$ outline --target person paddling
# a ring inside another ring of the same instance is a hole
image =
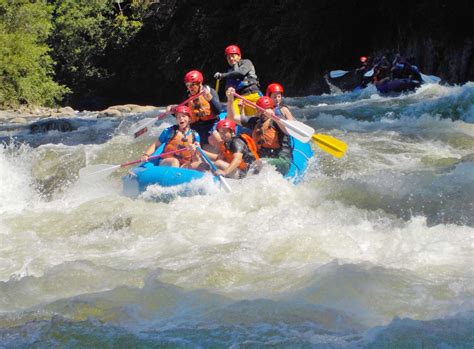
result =
[[[209,86],[202,83],[204,79],[202,73],[197,70],[191,70],[185,74],[184,81],[189,97],[204,92],[186,104],[192,110],[191,123],[191,128],[199,134],[202,146],[210,150],[208,144],[213,147],[217,148],[220,141],[218,133],[215,130],[215,125],[218,120],[218,116],[222,110],[221,104],[217,92]],[[175,105],[171,105],[167,107],[169,110],[177,106]]]
[[[281,117],[287,120],[293,120],[295,119],[287,105],[283,104],[282,100],[284,92],[283,86],[278,83],[272,83],[268,85],[266,91],[266,95],[272,99],[275,106],[274,111],[276,115]]]
[[[242,59],[241,55],[241,51],[239,47],[235,45],[230,45],[225,48],[226,59],[230,67],[226,73],[217,72],[214,74],[214,78],[219,80],[224,79],[226,80],[225,90],[231,87],[246,99],[254,103],[263,95],[259,87],[259,81],[253,63],[248,59]],[[255,110],[246,106],[245,107],[245,115],[252,116],[256,114]],[[235,103],[234,107],[237,114],[238,112],[239,106]]]
[[[218,170],[217,174],[227,177],[237,179],[244,177],[247,173],[252,163],[260,158],[257,152],[257,146],[250,135],[244,134],[236,135],[236,123],[230,120],[225,119],[217,122],[217,129],[223,142],[220,145],[218,154],[213,154],[206,152],[209,158],[214,161]]]
[[[372,82],[373,79],[372,74],[368,73],[371,75],[369,76],[365,76],[365,74],[369,72],[372,69],[372,65],[370,63],[370,57],[368,56],[361,56],[359,59],[361,63],[361,66],[355,70],[355,72],[357,76],[360,81],[360,87],[363,88],[367,87],[368,84]]]
[[[141,158],[142,161],[146,162],[149,158],[161,144],[165,144],[163,151],[165,153],[187,148],[188,150],[169,155],[163,157],[159,164],[161,166],[181,167],[197,169],[201,166],[202,162],[196,151],[196,147],[200,146],[200,136],[196,131],[190,128],[192,113],[191,109],[186,106],[177,106],[174,111],[176,119],[176,125],[167,128],[160,134],[159,139],[148,147]]]
[[[257,101],[256,105],[263,109],[264,112],[258,110],[256,116],[248,118],[247,116],[234,113],[234,95],[235,91],[232,87],[226,91],[227,99],[227,115],[228,119],[252,130],[252,137],[257,147],[257,153],[262,158],[267,158],[266,162],[276,167],[277,171],[283,174],[287,173],[291,164],[291,148],[289,135],[284,125],[279,121],[271,118],[271,115],[274,114],[274,104],[272,99],[266,96],[260,97]]]

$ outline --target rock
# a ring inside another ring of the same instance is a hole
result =
[[[59,108],[58,113],[62,115],[65,115],[72,116],[76,114],[76,111],[72,108],[69,106],[65,106],[67,107]]]
[[[11,112],[4,111],[0,111],[0,121],[5,121],[13,117],[14,113],[13,115]]]
[[[123,113],[130,113],[131,111],[131,107],[127,105],[117,105],[115,106],[111,106],[106,109],[110,109],[117,110]]]
[[[27,124],[28,121],[23,117],[17,117],[9,120],[10,123],[23,124]]]
[[[150,112],[158,109],[157,107],[153,106],[140,106],[136,105],[138,106],[133,107],[131,111],[133,113],[141,113]]]
[[[108,108],[99,112],[97,116],[98,118],[107,117],[123,117],[123,115],[119,110],[115,109]]]
[[[45,133],[51,130],[56,130],[60,132],[69,132],[75,130],[76,128],[69,120],[65,119],[44,119],[46,120],[41,120],[30,125],[30,132],[34,134],[37,133]]]

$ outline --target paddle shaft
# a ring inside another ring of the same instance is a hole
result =
[[[178,106],[182,106],[187,104],[188,103],[192,100],[199,97],[205,92],[204,89],[203,90],[195,95],[191,96],[184,101],[179,104]],[[173,112],[172,111],[172,110],[168,111],[167,111],[158,116],[157,117],[158,121],[159,120],[163,119],[167,115]]]
[[[271,117],[278,119],[288,128],[298,133],[297,137],[304,136],[314,140],[318,146],[324,145],[327,148],[321,148],[332,155],[336,157],[341,157],[345,152],[348,146],[343,142],[333,137],[326,135],[322,135],[314,134],[314,128],[309,136],[306,131],[305,131],[288,121],[280,118],[272,113]],[[241,96],[235,93],[234,94],[236,97],[241,99],[246,104],[254,108],[263,112],[267,112],[264,109],[249,101],[245,99]],[[309,127],[306,125],[301,123],[301,127]],[[303,141],[305,139],[299,139]]]
[[[310,129],[311,132],[309,133],[296,125],[300,122],[286,120],[281,118],[273,113],[268,113],[265,109],[246,99],[242,96],[234,92],[234,96],[242,100],[243,103],[268,115],[272,118],[277,120],[281,122],[286,128],[290,129],[306,139],[301,139],[304,143],[308,142],[315,130],[308,126],[301,123],[300,124],[306,128]]]
[[[199,97],[204,93],[204,88],[203,90],[198,93],[198,94],[191,96],[177,106],[182,106],[187,104],[188,103],[192,100]],[[140,136],[148,131],[148,123],[139,130],[134,133],[134,137],[136,138]],[[158,116],[154,117],[155,120],[155,117],[158,121],[163,119],[164,118],[168,115],[172,113],[171,109],[170,111],[166,111]],[[156,122],[157,121],[151,120],[150,123]]]
[[[171,151],[153,156],[148,157],[147,161],[150,160],[157,158],[163,157],[164,156],[173,154],[184,151],[184,150],[188,150],[188,148],[184,148],[172,151]],[[141,159],[139,160],[137,160],[125,163],[119,165],[119,167],[124,167],[139,163],[143,162]]]
[[[204,159],[209,165],[214,172],[217,173],[218,169],[200,147],[195,148],[200,152],[201,155]],[[230,186],[227,182],[222,175],[218,175],[219,178],[225,189],[229,192],[233,191],[232,190]]]

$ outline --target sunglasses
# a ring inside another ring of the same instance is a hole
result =
[[[199,83],[195,83],[189,82],[187,83],[185,83],[185,85],[186,87],[199,86]]]

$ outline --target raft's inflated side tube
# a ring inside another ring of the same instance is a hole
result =
[[[158,158],[142,164],[130,170],[128,175],[123,177],[123,190],[125,195],[135,197],[146,190],[148,186],[156,184],[165,187],[170,187],[189,183],[195,180],[203,179],[206,173],[190,169],[165,166],[159,166],[160,158]],[[285,177],[294,184],[299,183],[303,178],[308,166],[309,159],[313,156],[313,152],[309,143],[303,143],[290,136],[290,143],[292,147],[292,162],[289,170]],[[163,143],[151,156],[159,155],[163,150],[165,145]],[[215,183],[219,182],[218,177],[214,176]],[[241,132],[246,132],[243,127]]]
[[[383,94],[394,92],[398,92],[412,91],[421,86],[421,82],[416,80],[408,79],[393,79],[395,80],[390,80],[376,85],[377,91]]]
[[[136,196],[145,191],[148,186],[157,184],[163,187],[170,187],[189,183],[195,180],[201,179],[207,174],[203,172],[191,169],[166,166],[159,166],[160,158],[158,158],[142,164],[130,170],[128,175],[123,177],[123,190],[125,195],[133,197]],[[161,154],[164,148],[165,144],[163,144],[150,156],[155,156]]]
[[[296,139],[297,138],[290,137],[292,149],[292,163],[288,172],[285,176],[290,181],[295,184],[299,183],[303,178],[306,172],[308,165],[309,160],[313,157],[314,154],[311,147],[309,143],[304,143]]]

